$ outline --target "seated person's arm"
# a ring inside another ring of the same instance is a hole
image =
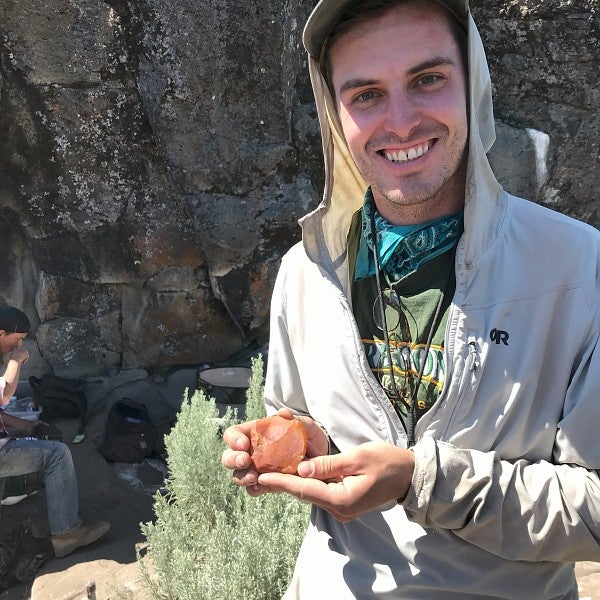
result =
[[[3,406],[7,405],[14,394],[18,384],[21,366],[29,359],[29,352],[21,347],[15,348],[5,356],[6,368],[3,377],[5,384],[4,390],[2,395],[1,404]]]
[[[0,410],[0,419],[5,429],[11,430],[29,436],[33,436],[35,428],[36,428],[39,422],[37,421],[32,421],[21,419],[2,410]]]

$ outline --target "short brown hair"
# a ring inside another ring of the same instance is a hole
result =
[[[356,0],[342,14],[332,27],[322,47],[320,59],[320,69],[332,94],[334,95],[331,75],[330,50],[333,43],[340,37],[345,34],[357,25],[379,17],[390,9],[409,0]],[[465,73],[468,74],[467,34],[463,25],[446,9],[449,27],[452,35],[459,48]]]

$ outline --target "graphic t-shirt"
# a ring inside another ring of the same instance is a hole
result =
[[[382,274],[385,313],[395,385],[395,391],[391,381],[390,362],[383,332],[383,324],[375,275],[352,283],[353,309],[369,364],[372,371],[384,389],[405,425],[410,407],[415,401],[415,415],[417,420],[435,403],[444,384],[446,369],[444,358],[444,337],[450,304],[455,290],[454,251],[450,250],[430,260],[418,270],[398,281],[390,281]],[[360,212],[354,217],[348,239],[351,274],[354,273],[355,259],[361,233]],[[444,297],[427,356],[423,356],[431,327],[442,292]],[[419,389],[415,390],[422,358],[425,362]]]

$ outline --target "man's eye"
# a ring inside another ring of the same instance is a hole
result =
[[[421,76],[417,81],[417,85],[431,85],[441,80],[443,76],[436,74],[428,74]]]
[[[364,103],[368,102],[372,100],[376,97],[376,93],[373,91],[366,91],[361,93],[355,97],[354,101],[360,103]]]

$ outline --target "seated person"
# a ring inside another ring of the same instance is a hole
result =
[[[37,421],[27,421],[0,410],[0,499],[3,493],[5,477],[20,475],[39,471],[43,473],[47,499],[47,505],[52,544],[57,557],[67,556],[77,549],[97,540],[108,532],[110,525],[104,521],[88,525],[83,524],[78,517],[78,492],[76,476],[70,450],[63,442],[35,439],[46,435],[47,424]],[[0,403],[4,406],[8,404],[17,387],[21,367],[29,359],[29,352],[21,346],[30,328],[29,318],[16,307],[0,306],[0,363],[5,365],[4,373],[0,378]]]

